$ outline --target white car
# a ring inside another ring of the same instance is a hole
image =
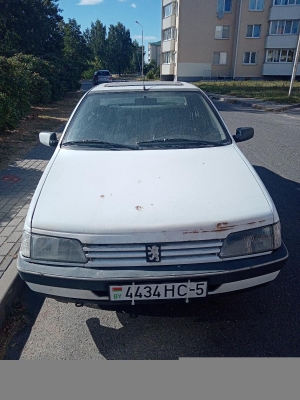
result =
[[[95,87],[83,96],[73,113],[59,141],[54,132],[41,132],[40,142],[56,149],[36,189],[27,215],[18,262],[19,273],[31,289],[43,295],[81,304],[86,303],[112,304],[175,301],[186,302],[263,285],[275,279],[286,262],[288,253],[282,241],[279,217],[271,198],[256,172],[235,143],[250,139],[254,133],[252,128],[242,127],[232,136],[218,112],[207,96],[194,85],[180,82],[128,82],[124,83],[108,83]]]

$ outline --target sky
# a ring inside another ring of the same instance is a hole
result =
[[[70,19],[74,18],[81,27],[82,32],[87,28],[91,28],[91,23],[98,19],[107,27],[107,32],[110,25],[115,25],[120,21],[126,28],[130,30],[132,40],[136,39],[141,46],[142,42],[142,27],[134,21],[138,21],[143,27],[144,44],[146,53],[147,54],[148,43],[161,40],[161,12],[162,0],[59,0],[57,4],[62,11],[61,13],[66,23]]]

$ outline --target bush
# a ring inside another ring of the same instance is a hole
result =
[[[4,93],[0,92],[0,130],[10,129],[14,129],[17,125],[20,119],[29,111],[30,107],[23,107],[21,108],[16,106],[16,99],[11,97]]]
[[[151,70],[146,74],[146,78],[150,80],[156,79],[155,78],[155,76],[153,70]]]
[[[30,75],[23,68],[22,64],[16,60],[8,59],[4,57],[0,57],[0,130],[8,129],[12,129],[16,127],[19,120],[29,112],[30,108]]]
[[[49,81],[45,78],[40,76],[38,73],[34,72],[31,77],[30,84],[30,102],[32,105],[41,104],[46,104],[50,102],[52,97],[51,86]]]
[[[30,110],[30,105],[43,104],[62,99],[66,92],[78,90],[80,86],[81,71],[80,66],[74,64],[71,60],[59,58],[53,55],[46,55],[43,59],[30,55],[18,54],[10,58],[0,57],[0,130],[16,128],[20,119],[26,115]]]

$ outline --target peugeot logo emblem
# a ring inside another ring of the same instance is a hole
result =
[[[161,246],[156,244],[151,244],[153,245],[146,245],[146,256],[147,262],[153,263],[156,262],[160,262],[161,260]]]

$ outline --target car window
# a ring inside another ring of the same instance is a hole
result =
[[[109,71],[99,71],[99,75],[102,76],[109,76],[110,75]]]
[[[70,123],[63,142],[96,140],[128,145],[133,145],[143,142],[159,140],[164,140],[167,147],[172,139],[200,140],[212,145],[229,144],[231,140],[220,119],[200,91],[158,91],[143,91],[92,93],[85,97]],[[153,144],[153,148],[163,148],[162,144],[158,145]],[[186,146],[183,142],[182,147]]]

